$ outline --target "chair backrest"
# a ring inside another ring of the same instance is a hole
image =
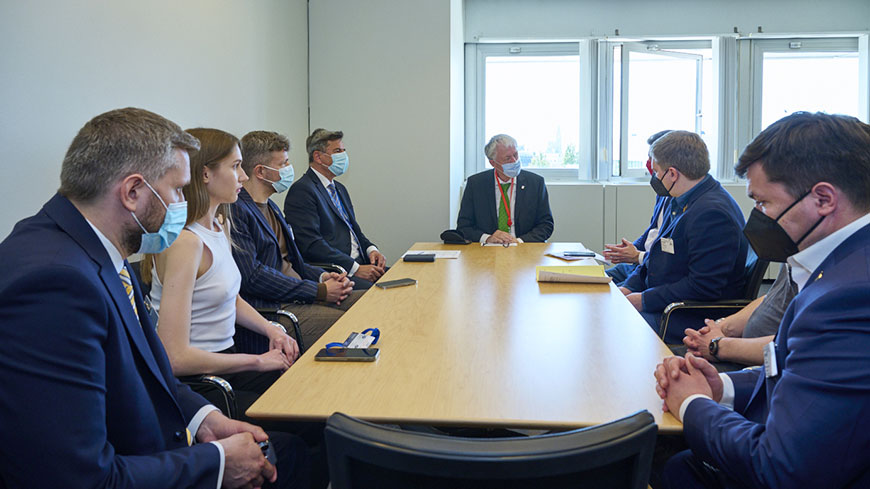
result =
[[[626,488],[639,489],[647,487],[657,430],[652,415],[645,410],[606,424],[562,433],[518,438],[460,438],[404,431],[362,421],[340,413],[333,414],[328,420],[325,434],[332,487],[338,489],[377,487],[382,488],[442,488],[525,488],[540,487]]]
[[[769,261],[758,258],[750,246],[747,256],[746,265],[744,275],[745,283],[743,299],[749,300],[753,300],[757,298],[761,285],[769,265]]]

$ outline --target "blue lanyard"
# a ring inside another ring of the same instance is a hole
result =
[[[380,332],[378,328],[369,328],[364,330],[361,334],[371,333],[371,335],[374,339],[371,345],[377,344],[380,336]],[[347,346],[345,342],[330,342],[325,347],[326,349],[335,348],[343,348]]]

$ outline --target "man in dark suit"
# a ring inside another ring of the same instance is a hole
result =
[[[606,270],[607,275],[611,276],[616,285],[621,286],[628,277],[644,260],[647,251],[657,237],[663,221],[664,215],[663,209],[667,208],[672,197],[656,195],[653,212],[648,228],[633,243],[622,237],[620,244],[605,244],[604,256],[607,260],[616,265]],[[672,130],[663,130],[654,134],[647,139],[647,144],[650,145]],[[654,173],[651,156],[646,163],[646,168],[653,179]]]
[[[769,126],[744,150],[736,169],[739,176],[746,176],[749,196],[757,203],[744,231],[761,259],[789,262],[799,292],[787,309],[774,342],[768,344],[763,368],[718,375],[709,362],[691,355],[670,358],[656,368],[657,390],[669,411],[683,420],[685,437],[691,450],[677,455],[664,467],[667,487],[763,487],[780,488],[807,487],[870,488],[870,363],[866,360],[870,345],[870,213],[870,127],[852,117],[822,114],[796,113]]]
[[[38,487],[211,488],[256,485],[275,477],[275,469],[265,460],[258,444],[268,436],[256,426],[229,419],[173,377],[169,361],[146,312],[138,286],[130,278],[126,257],[137,251],[157,252],[169,244],[179,230],[176,209],[184,210],[181,189],[190,179],[188,151],[200,148],[198,141],[169,120],[140,109],[120,109],[97,116],[80,129],[63,161],[60,191],[34,216],[19,222],[0,246],[0,380],[0,484],[8,488]],[[283,466],[287,476],[295,469]]]
[[[317,129],[307,138],[306,147],[309,157],[309,169],[290,189],[285,200],[284,213],[287,221],[296,232],[296,242],[304,258],[309,262],[338,264],[344,268],[355,283],[355,289],[367,289],[382,276],[386,269],[386,259],[377,248],[363,233],[356,219],[352,203],[346,187],[334,179],[347,171],[349,159],[342,141],[343,132]]]
[[[274,193],[286,191],[293,182],[293,169],[288,157],[290,142],[285,136],[269,131],[252,131],[242,138],[242,168],[250,178],[244,183],[238,199],[232,206],[233,225],[231,229],[234,247],[232,253],[242,277],[240,295],[254,307],[290,309],[297,315],[305,344],[311,345],[360,297],[361,291],[352,291],[353,284],[345,274],[331,273],[305,263],[296,245],[293,232],[276,204],[269,199]]]
[[[457,228],[466,239],[483,243],[509,244],[519,242],[544,242],[551,236],[554,228],[554,221],[550,210],[547,189],[543,178],[529,171],[521,172],[516,139],[504,134],[491,137],[484,151],[494,169],[481,172],[468,178],[457,221]]]
[[[736,202],[708,172],[710,167],[706,145],[697,134],[686,131],[671,131],[653,143],[650,149],[654,173],[651,184],[659,196],[672,198],[657,204],[668,208],[656,210],[665,213],[659,233],[648,250],[644,262],[631,273],[620,289],[657,333],[661,314],[669,303],[685,300],[708,301],[741,297],[743,290],[748,243],[741,233],[744,223],[743,214]],[[670,327],[664,340],[669,343],[682,343],[684,327]]]

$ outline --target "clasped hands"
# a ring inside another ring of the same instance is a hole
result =
[[[680,409],[685,399],[694,394],[702,394],[712,399],[717,403],[721,401],[723,393],[723,383],[717,371],[710,363],[703,359],[687,353],[685,358],[679,357],[669,357],[656,367],[654,374],[656,381],[656,392],[663,401],[663,410],[679,418]]]
[[[373,250],[368,254],[370,265],[360,265],[354,275],[371,282],[375,282],[385,273],[386,263],[385,257],[377,250]]]
[[[638,263],[639,252],[632,242],[631,242],[622,237],[620,244],[615,245],[609,244],[605,244],[605,250],[602,252],[605,259],[614,264],[623,263]]]
[[[499,244],[508,245],[514,243],[518,243],[518,239],[508,233],[501,230],[496,230],[486,239],[486,243]]]

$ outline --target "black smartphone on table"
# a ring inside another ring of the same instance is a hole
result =
[[[371,362],[375,361],[379,355],[379,348],[344,348],[336,347],[334,348],[323,348],[315,355],[315,360],[322,361],[344,361]]]
[[[406,278],[399,279],[390,281],[378,282],[375,283],[376,286],[383,289],[387,289],[391,288],[412,285],[414,285],[418,282],[414,279]]]

